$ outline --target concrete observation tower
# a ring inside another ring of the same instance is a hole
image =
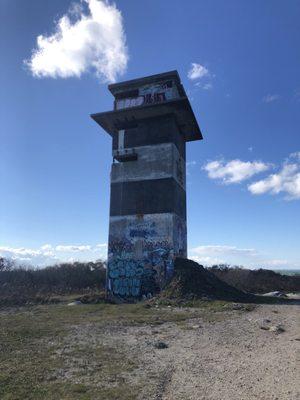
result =
[[[138,297],[159,291],[172,275],[175,257],[187,257],[186,208],[186,141],[202,140],[202,135],[177,71],[163,73],[107,86],[115,98],[113,111],[97,113],[90,116],[112,137],[113,162],[111,172],[111,187],[108,256],[107,285],[111,294],[123,297]]]

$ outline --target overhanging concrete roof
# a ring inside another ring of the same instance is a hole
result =
[[[174,115],[178,125],[186,141],[194,141],[203,139],[200,129],[189,101],[187,97],[182,97],[176,99],[158,103],[127,108],[93,114],[91,116],[105,131],[111,135],[119,130],[127,127],[143,119],[152,118],[167,115]]]
[[[181,83],[179,75],[177,71],[173,70],[174,71],[170,71],[162,73],[125,81],[112,84],[108,85],[108,88],[114,96],[118,93],[129,89],[131,90],[149,84],[159,83],[165,80],[174,80],[179,90],[183,88],[183,92],[179,95],[185,95],[183,87]]]

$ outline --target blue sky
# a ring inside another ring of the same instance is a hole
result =
[[[226,262],[254,267],[285,268],[300,268],[299,240],[300,236],[300,73],[300,1],[189,0],[119,1],[108,3],[92,0],[80,2],[35,0],[29,1],[1,0],[1,53],[3,57],[0,65],[1,139],[0,156],[1,204],[0,254],[37,265],[72,259],[93,259],[105,257],[108,229],[109,197],[109,176],[111,160],[111,138],[89,118],[89,114],[112,109],[112,97],[107,89],[109,83],[177,69],[188,94],[204,136],[203,142],[189,143],[187,147],[188,175],[187,183],[189,256],[203,263]]]

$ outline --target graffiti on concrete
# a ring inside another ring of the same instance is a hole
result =
[[[187,256],[187,235],[186,222],[179,217],[175,215],[174,216],[174,231],[176,236],[176,240],[174,240],[174,253],[179,256],[182,257],[186,258]]]
[[[170,248],[170,244],[165,242],[144,242],[143,244],[141,257],[137,260],[134,252],[135,248],[134,244],[122,243],[111,240],[110,257],[108,263],[108,276],[111,281],[112,286],[112,290],[115,294],[133,296],[157,292],[166,280],[172,274],[173,262],[172,252]]]
[[[144,221],[140,222],[134,222],[136,223],[131,222],[129,225],[129,236],[132,238],[136,237],[138,238],[142,238],[146,239],[151,237],[155,237],[156,234],[157,236],[157,232],[155,228],[155,223],[153,222],[147,224],[146,225]]]
[[[177,88],[172,81],[166,81],[160,83],[148,85],[143,86],[138,89],[138,95],[134,97],[130,97],[116,100],[115,105],[116,109],[121,109],[140,106],[145,105],[163,102],[167,100],[171,100],[179,96]]]
[[[149,215],[145,216],[130,216],[119,218],[115,224],[111,222],[111,230],[109,240],[108,269],[108,289],[117,295],[124,296],[141,296],[155,293],[161,289],[173,274],[174,258],[179,255],[186,255],[186,248],[185,235],[186,233],[185,222],[178,217],[172,214],[158,214],[154,216]],[[169,229],[170,221],[175,230]]]

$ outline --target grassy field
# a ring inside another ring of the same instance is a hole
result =
[[[179,308],[163,306],[150,307],[143,304],[126,304],[122,305],[104,304],[69,306],[65,304],[33,306],[29,307],[0,309],[0,400],[39,399],[118,399],[127,400],[136,398],[141,385],[147,384],[140,379],[132,381],[131,376],[138,367],[136,359],[121,346],[107,340],[113,333],[132,327],[154,327],[169,322],[174,322],[185,329],[185,321],[201,316],[207,320],[219,319],[219,310],[226,310],[223,302],[198,302],[197,307],[184,311]]]

